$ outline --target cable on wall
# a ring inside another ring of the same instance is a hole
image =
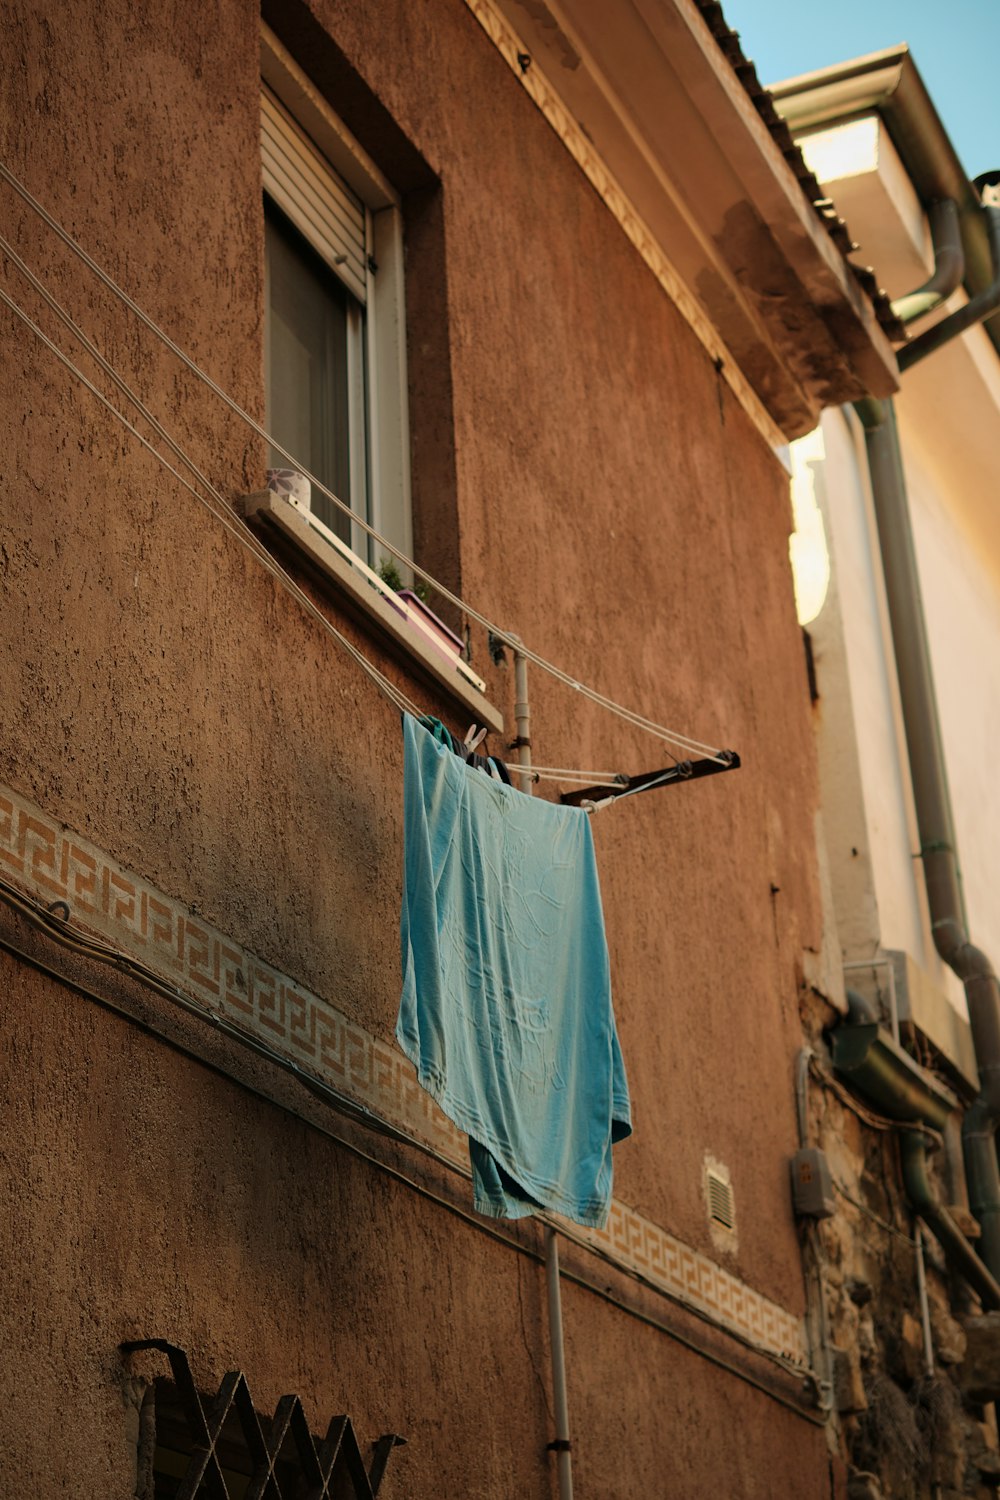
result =
[[[0,246],[113,382],[214,497],[214,506],[174,467],[1,287],[0,300],[153,456],[201,504],[295,596],[324,629],[342,645],[397,708],[419,715],[419,710],[333,626],[245,527],[236,520],[221,496],[53,297],[47,292],[1,235]],[[326,1084],[242,1030],[165,984],[152,972],[120,951],[95,941],[72,940],[39,908],[47,918],[43,929],[71,947],[124,968],[242,1044],[247,1045],[296,1076],[303,1085],[340,1110],[409,1145],[417,1144],[451,1170],[460,1170],[454,1164],[338,1094]],[[561,1228],[567,1238],[701,1318],[700,1310],[646,1278],[597,1246]],[[801,1367],[761,1349],[732,1330],[726,1331],[758,1355],[772,1360],[789,1373],[801,1375]],[[0,897],[26,915],[29,908],[16,890],[0,880]],[[601,773],[554,770],[539,773],[582,780]],[[621,786],[618,775],[608,786]]]
[[[217,505],[210,502],[184,477],[44,332],[4,289],[0,287],[0,299],[96,398],[200,504],[204,506],[266,569],[341,646],[370,678],[394,707],[419,717],[420,709],[350,641],[342,634],[244,525],[236,518],[219,495]],[[95,349],[85,340],[87,348],[125,394],[129,390]],[[159,431],[159,426],[134,395],[130,397]],[[166,441],[173,443],[163,429]],[[190,468],[195,467],[185,458]]]
[[[329,1107],[378,1134],[422,1153],[447,1171],[469,1178],[472,1172],[423,1141],[404,1132],[373,1111],[350,1098],[253,1033],[190,996],[124,950],[84,931],[0,876],[0,900],[37,930],[60,946],[126,974],[235,1043],[245,1047],[290,1076]],[[812,1374],[799,1363],[761,1347],[735,1329],[720,1324],[692,1302],[618,1259],[613,1253],[580,1233],[569,1222],[557,1221],[561,1237],[712,1327],[719,1328],[730,1338],[797,1379]],[[108,1008],[119,1009],[113,1003],[96,994],[91,997]],[[80,988],[54,971],[45,970],[73,987]],[[536,1215],[541,1222],[549,1222],[545,1214]],[[469,1221],[478,1225],[479,1219],[470,1215]],[[36,961],[18,951],[29,963]]]
[[[638,728],[685,751],[697,751],[722,763],[719,749],[669,729],[615,701],[580,681],[531,649],[448,588],[387,539],[311,473],[224,390],[132,299],[59,223],[0,160],[0,176],[86,266],[192,374],[196,376],[235,415],[308,479],[313,486],[371,537],[455,607],[463,611],[494,636],[572,690]]]
[[[0,949],[67,989],[86,999],[182,1056],[237,1087],[260,1102],[279,1109],[329,1141],[501,1245],[542,1265],[545,1256],[533,1247],[504,1234],[488,1220],[475,1215],[385,1161],[381,1160],[309,1116],[305,1115],[155,1027],[97,991],[66,976],[0,934]],[[587,1278],[562,1267],[561,1277],[628,1315],[658,1331],[710,1363],[746,1383],[795,1414],[819,1427],[824,1421],[807,1408],[663,1322],[639,1310]],[[746,1344],[753,1353],[769,1358],[766,1352]],[[399,1138],[410,1147],[420,1144],[407,1137]],[[803,1371],[797,1366],[792,1373],[801,1376]]]

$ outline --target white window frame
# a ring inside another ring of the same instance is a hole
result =
[[[412,556],[403,229],[400,197],[376,165],[344,127],[323,97],[268,26],[261,25],[261,75],[264,84],[333,170],[361,200],[365,208],[364,299],[365,398],[351,401],[351,454],[352,494],[348,497],[353,508],[405,555]],[[382,551],[356,523],[352,528],[352,548],[361,561],[380,565]],[[325,247],[300,223],[296,225],[356,297],[358,289]],[[314,516],[310,523],[340,549],[344,545]],[[283,208],[280,193],[273,193],[274,201]]]
[[[365,380],[364,400],[349,402],[352,493],[366,466],[368,522],[405,555],[412,556],[403,229],[400,196],[348,131],[272,31],[261,23],[261,79],[298,132],[305,135],[306,161],[297,159],[294,141],[287,139],[289,171],[304,166],[315,174],[317,162],[341,180],[339,206],[323,191],[309,206],[308,195],[283,194],[271,176],[284,152],[270,151],[263,187],[358,302],[364,303],[364,347],[348,344],[349,380]],[[335,588],[348,611],[492,730],[503,732],[503,713],[484,697],[486,684],[459,655],[452,659],[423,613],[404,600],[375,572],[387,551],[354,524],[350,547],[305,506],[285,495],[262,491],[242,497],[242,515],[295,547],[314,572]],[[364,207],[364,256],[359,256],[358,217],[342,193],[345,184]]]

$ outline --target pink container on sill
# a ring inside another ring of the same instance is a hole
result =
[[[398,591],[397,597],[405,602],[412,614],[413,622],[418,625],[430,641],[450,660],[462,656],[463,644],[459,637],[410,589],[403,589]]]

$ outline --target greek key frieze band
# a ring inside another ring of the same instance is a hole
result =
[[[366,1031],[326,1001],[265,962],[11,790],[0,787],[0,873],[45,902],[67,902],[73,919],[138,959],[202,1003],[248,1029],[398,1129],[429,1146],[463,1172],[467,1170],[466,1141],[417,1082],[414,1069],[393,1044]],[[605,1231],[573,1231],[618,1264],[764,1350],[807,1365],[803,1321],[616,1199]]]

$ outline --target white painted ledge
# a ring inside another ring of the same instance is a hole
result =
[[[301,510],[286,499],[267,490],[244,496],[238,506],[239,513],[262,534],[292,545],[325,585],[331,585],[340,606],[414,675],[444,693],[456,705],[460,705],[480,724],[499,734],[504,730],[503,714],[467,679],[465,664],[451,666],[447,658],[403,612],[384,597],[375,586],[312,526]]]

